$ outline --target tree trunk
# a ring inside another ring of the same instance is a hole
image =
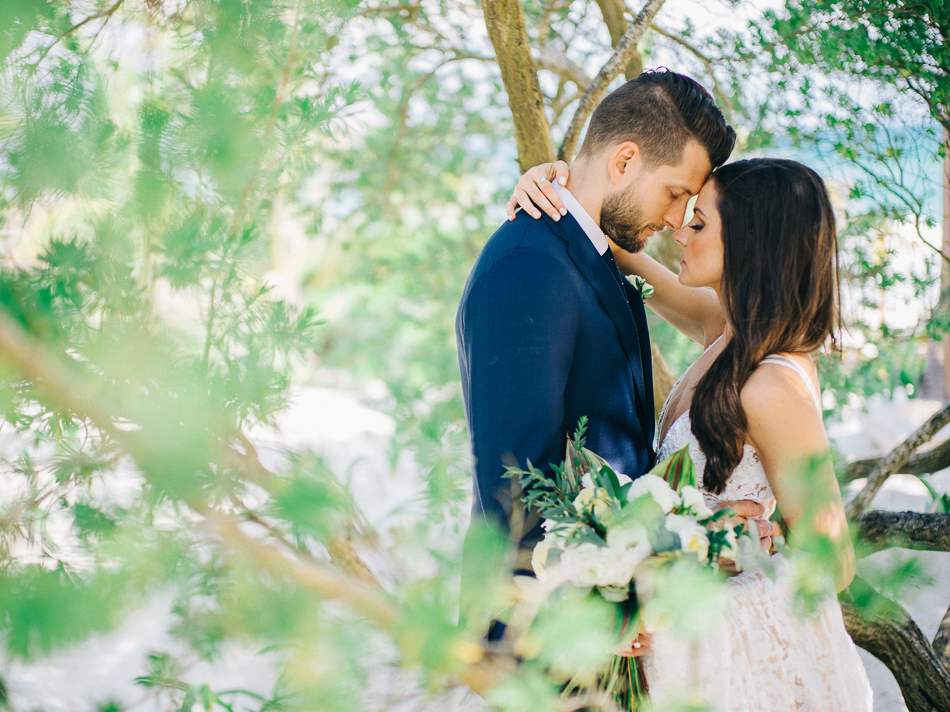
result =
[[[857,529],[861,541],[871,545],[877,549],[892,547],[945,552],[950,551],[950,514],[936,513],[895,512],[876,510],[859,515],[851,521],[851,526]]]
[[[931,341],[928,351],[926,366],[920,385],[920,396],[947,401],[950,397],[950,334],[945,334],[941,341]],[[943,254],[950,255],[950,152],[942,160],[943,216],[941,250]],[[940,286],[940,296],[936,309],[945,313],[950,307],[950,270],[946,261],[942,259]],[[944,131],[945,149],[950,150],[950,136]]]
[[[932,645],[936,653],[943,658],[946,665],[950,666],[950,609],[949,607],[943,618],[936,634]]]
[[[610,35],[612,48],[616,49],[627,29],[628,25],[624,15],[626,9],[623,0],[596,0],[602,14]],[[643,58],[638,49],[633,53],[624,73],[627,80],[633,79],[643,72]]]
[[[484,0],[483,7],[487,30],[494,49],[512,114],[520,168],[523,172],[536,165],[553,161],[555,155],[534,60],[531,55],[529,41],[525,27],[520,0]]]
[[[874,591],[864,582],[856,578],[850,589],[842,597],[842,608],[845,625],[855,644],[881,660],[893,674],[900,688],[909,712],[947,712],[950,708],[950,670],[903,608]],[[855,601],[860,598],[860,605]]]
[[[664,403],[669,393],[675,384],[676,378],[669,366],[664,359],[655,342],[651,339],[651,350],[653,366],[653,388],[655,411],[655,417],[658,419]]]

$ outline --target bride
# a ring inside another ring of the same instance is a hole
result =
[[[714,509],[726,501],[753,500],[763,505],[769,517],[778,505],[794,543],[818,534],[832,542],[834,590],[842,591],[854,576],[854,556],[837,482],[827,459],[807,478],[801,465],[828,451],[813,353],[838,333],[837,242],[833,211],[823,181],[812,170],[791,160],[753,159],[726,164],[713,173],[697,197],[692,217],[672,237],[682,248],[678,277],[644,253],[614,252],[622,271],[642,277],[655,288],[647,304],[666,321],[704,347],[704,353],[681,377],[668,396],[658,423],[659,460],[688,444],[707,504]],[[639,637],[629,655],[643,654],[651,699],[660,703],[682,697],[689,679],[718,712],[777,711],[863,712],[872,710],[872,693],[860,658],[844,627],[840,606],[830,594],[809,614],[797,609],[792,565],[779,554],[771,556],[775,571],[771,577],[761,568],[730,577],[727,620],[710,623],[697,645],[678,638],[668,629]],[[556,192],[567,183],[568,166],[562,162],[532,168],[522,177],[509,205],[509,215],[517,202],[534,214],[531,201],[557,220],[563,205]]]

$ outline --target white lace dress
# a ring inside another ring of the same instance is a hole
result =
[[[698,644],[679,639],[669,631],[658,631],[652,638],[652,653],[644,660],[650,695],[655,703],[673,702],[698,691],[717,712],[863,712],[873,710],[872,693],[865,670],[852,641],[846,631],[837,600],[831,596],[815,614],[803,618],[792,611],[792,567],[781,555],[774,555],[775,580],[770,579],[761,569],[740,574],[726,581],[729,592],[727,613],[723,621],[711,622]],[[703,491],[707,504],[714,509],[724,501],[752,500],[763,504],[770,515],[775,510],[775,499],[755,449],[746,444],[742,458],[721,495]],[[660,460],[688,444],[690,455],[700,478],[706,461],[692,432],[687,410],[671,425],[657,453]],[[798,372],[814,392],[813,384],[801,366],[788,357],[770,356],[766,361],[786,366]]]

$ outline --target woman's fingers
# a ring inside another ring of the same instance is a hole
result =
[[[524,210],[537,219],[541,217],[540,209],[549,215],[553,220],[558,221],[561,216],[561,209],[566,214],[563,204],[550,181],[546,176],[542,175],[540,184],[530,176],[539,169],[533,169],[520,178],[513,196]]]
[[[651,635],[642,630],[637,638],[623,648],[614,653],[619,656],[634,658],[642,656],[650,652]]]
[[[740,500],[742,501],[724,502],[721,508],[730,508],[731,512],[734,516],[748,519],[751,518],[764,517],[766,510],[763,504],[750,500]]]
[[[559,181],[562,185],[566,184],[569,173],[568,165],[562,161],[551,164],[545,164],[530,169],[520,178],[511,198],[505,206],[509,221],[514,219],[516,210],[519,206],[535,219],[540,218],[542,210],[557,222],[567,211],[551,182],[552,178]]]

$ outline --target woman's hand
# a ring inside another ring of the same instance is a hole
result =
[[[649,653],[651,649],[651,635],[642,629],[636,638],[622,648],[614,652],[617,656],[633,658],[640,657]]]
[[[509,220],[515,220],[515,209],[519,206],[536,219],[541,218],[541,209],[554,220],[558,221],[560,217],[567,214],[567,210],[558,196],[551,182],[555,179],[561,186],[566,185],[569,174],[569,166],[563,160],[530,168],[519,180],[510,199],[506,205],[506,210]]]

